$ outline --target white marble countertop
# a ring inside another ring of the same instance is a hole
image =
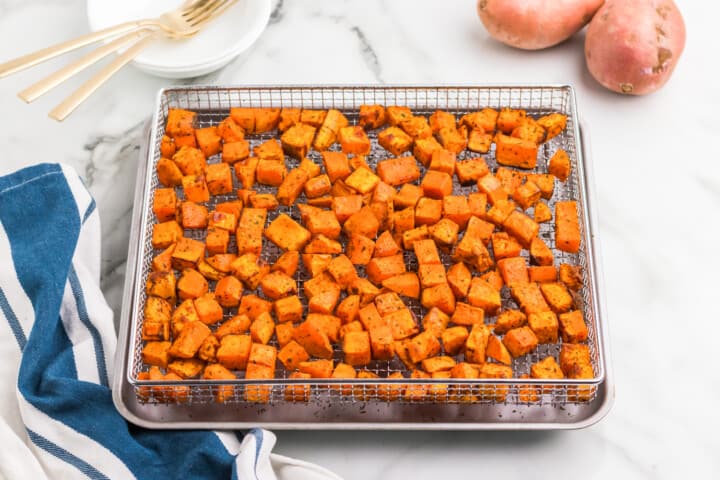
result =
[[[127,68],[62,124],[49,120],[45,113],[73,88],[67,86],[28,107],[15,97],[16,92],[60,64],[56,61],[0,81],[0,174],[37,162],[60,161],[74,166],[86,180],[97,201],[103,225],[103,289],[117,314],[125,267],[132,197],[142,125],[152,110],[157,88],[176,83],[570,83],[576,87],[580,112],[592,141],[600,229],[617,396],[614,408],[602,422],[585,430],[567,432],[437,433],[409,432],[278,432],[277,452],[320,463],[348,479],[411,478],[415,480],[475,475],[490,478],[720,478],[720,410],[713,405],[720,396],[717,354],[720,335],[720,307],[716,301],[720,258],[715,251],[720,234],[720,127],[716,111],[720,104],[717,27],[720,3],[678,0],[687,25],[688,45],[672,79],[659,93],[641,98],[620,97],[597,86],[584,67],[581,34],[560,46],[534,54],[511,49],[491,41],[475,15],[475,1],[390,1],[286,0],[277,4],[269,27],[250,52],[214,74],[184,82],[168,82]],[[0,59],[7,59],[87,31],[82,0],[0,0]]]

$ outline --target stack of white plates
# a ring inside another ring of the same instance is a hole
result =
[[[271,0],[241,0],[206,26],[195,36],[185,40],[160,39],[152,44],[134,59],[134,65],[141,70],[157,76],[169,78],[188,78],[206,74],[223,67],[252,45],[266,28],[271,12]],[[87,11],[90,28],[94,31],[126,21],[157,17],[163,13],[175,9],[181,4],[180,0],[124,0],[118,1],[96,0],[87,0]]]

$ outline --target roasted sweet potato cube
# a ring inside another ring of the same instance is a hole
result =
[[[567,116],[559,113],[553,113],[542,117],[537,120],[537,123],[546,130],[546,141],[558,135],[566,128]]]
[[[176,244],[172,244],[160,254],[159,254],[154,257],[151,266],[152,270],[156,272],[169,272],[172,270],[171,261],[171,256]]]
[[[376,187],[380,180],[380,178],[367,168],[358,168],[349,176],[345,180],[345,184],[362,194],[365,194],[371,191]]]
[[[557,268],[553,266],[529,266],[528,269],[528,274],[530,282],[542,283],[551,282],[556,282],[558,278]]]
[[[319,274],[311,279],[304,282],[304,293],[307,298],[311,298],[316,295],[329,288],[333,288],[330,285],[335,283],[331,275],[325,271],[324,271]]]
[[[467,137],[461,133],[461,129],[449,127],[444,127],[437,132],[438,138],[441,144],[445,149],[457,154],[463,151],[467,145]]]
[[[540,290],[552,310],[557,313],[563,313],[571,310],[574,303],[572,297],[563,283],[544,283],[539,285]]]
[[[327,269],[328,271],[342,288],[347,288],[357,277],[357,273],[355,270],[354,266],[347,256],[343,255],[339,255],[331,260]]]
[[[578,253],[580,244],[580,232],[579,221],[577,211],[577,203],[574,201],[558,201],[555,206],[555,243],[557,248],[563,251],[571,253]]]
[[[500,292],[483,279],[476,277],[472,279],[467,296],[467,301],[473,306],[481,308],[490,315],[495,315],[499,310],[502,304]]]
[[[420,294],[420,285],[418,277],[414,272],[408,272],[393,276],[382,281],[382,286],[387,289],[400,295],[412,298],[419,298]]]
[[[264,295],[269,298],[275,300],[280,298],[297,292],[297,285],[295,280],[281,272],[275,271],[264,276],[260,283]]]
[[[308,217],[308,221],[306,222],[306,226],[313,235],[322,234],[329,238],[336,239],[338,238],[341,232],[342,228],[335,215],[334,212],[330,211],[322,210]]]
[[[564,343],[561,348],[559,356],[559,363],[564,374],[569,378],[573,378],[573,374],[583,365],[591,365],[591,357],[589,347],[588,345],[578,344]]]
[[[159,183],[166,187],[173,187],[181,185],[182,181],[182,172],[174,161],[167,158],[162,158],[158,161],[157,168],[157,174]]]
[[[533,239],[536,238],[539,231],[539,226],[533,219],[521,212],[516,210],[510,213],[503,223],[503,227],[508,234],[512,235],[519,240],[521,244],[527,248],[529,248]]]
[[[528,169],[532,169],[536,167],[537,161],[538,147],[536,143],[532,141],[500,134],[495,137],[496,147],[496,159],[498,164]]]
[[[455,172],[460,183],[465,184],[476,182],[480,179],[488,175],[489,169],[484,159],[480,157],[473,158],[463,161],[456,162],[455,167]]]
[[[472,277],[470,271],[463,262],[459,262],[452,265],[447,272],[447,280],[456,298],[459,299],[465,298],[469,290]]]
[[[411,338],[407,343],[408,354],[413,363],[417,363],[439,354],[441,349],[441,345],[437,338],[430,332],[425,331]]]
[[[264,133],[275,129],[279,123],[280,117],[280,109],[276,108],[258,108],[255,112],[255,126],[254,133]]]
[[[300,123],[307,124],[317,128],[319,128],[323,123],[328,112],[324,110],[319,110],[303,109],[301,113],[300,119]]]
[[[419,200],[415,208],[415,225],[431,225],[437,223],[442,217],[442,200],[425,197],[419,198]]]
[[[211,335],[211,331],[204,323],[197,321],[193,321],[187,323],[173,343],[169,351],[170,356],[181,358],[192,358],[200,347],[204,340]]]
[[[155,192],[153,200],[153,210],[159,222],[163,222],[175,219],[178,204],[177,197],[174,188],[157,188]]]
[[[176,163],[183,175],[198,175],[202,174],[206,171],[207,167],[206,159],[202,152],[198,149],[190,147],[182,147],[172,157],[174,162]]]
[[[387,123],[392,126],[398,125],[404,121],[409,119],[413,116],[411,111],[409,107],[403,106],[388,106],[386,109],[386,113]]]
[[[419,264],[432,264],[441,265],[440,258],[434,241],[427,239],[420,240],[416,240],[412,246],[417,260]]]
[[[316,128],[307,124],[302,123],[294,125],[286,130],[281,136],[282,148],[285,153],[297,159],[301,160],[306,156],[315,137]]]
[[[559,267],[559,277],[561,282],[568,288],[573,291],[577,291],[581,288],[583,283],[581,271],[579,266],[575,266],[563,263]]]
[[[492,234],[492,239],[493,253],[496,260],[513,257],[519,257],[523,247],[512,237],[505,232],[497,232]]]
[[[529,279],[527,271],[527,266],[523,257],[511,257],[509,258],[504,258],[498,261],[498,268],[506,285],[521,283],[528,283]]]
[[[458,325],[467,325],[482,324],[484,321],[484,312],[482,308],[477,307],[461,302],[457,302],[455,310],[450,318],[450,321]]]
[[[435,151],[443,149],[439,142],[434,137],[430,136],[425,138],[417,138],[414,143],[413,154],[418,161],[427,166],[431,161]]]
[[[455,128],[457,127],[455,116],[451,113],[440,110],[436,110],[429,118],[429,124],[431,128],[433,133],[437,133],[443,128]]]
[[[405,156],[381,161],[377,165],[377,173],[384,183],[392,186],[396,186],[412,182],[420,178],[420,171],[414,157],[410,156]]]
[[[455,222],[461,230],[465,228],[471,216],[470,210],[466,196],[454,196],[450,195],[443,198],[443,216]]]
[[[275,328],[275,332],[277,339],[279,347],[282,348],[286,345],[293,339],[293,335],[295,327],[291,322],[277,324]]]
[[[455,298],[448,284],[440,284],[423,290],[421,298],[421,304],[426,308],[437,307],[445,313],[452,314],[455,309]]]
[[[513,357],[517,357],[525,355],[529,353],[537,347],[538,340],[532,329],[526,326],[509,330],[505,335],[503,339],[503,343]]]
[[[359,118],[358,122],[360,126],[366,129],[376,129],[386,124],[386,117],[385,108],[381,105],[360,105],[359,110]]]
[[[305,184],[304,189],[305,193],[308,198],[316,198],[324,195],[330,192],[332,185],[328,176],[323,174],[309,179]]]
[[[266,403],[269,401],[272,385],[252,384],[245,385],[244,397],[247,402],[262,403]],[[274,376],[274,369],[266,366],[253,363],[249,363],[246,370],[245,379],[252,380],[271,380]]]
[[[421,116],[414,116],[400,122],[399,125],[407,134],[414,138],[427,138],[432,136],[433,132],[428,123],[427,119]]]
[[[194,133],[189,135],[183,135],[172,137],[177,149],[179,149],[183,147],[196,148],[197,144],[196,139]]]
[[[372,358],[378,360],[388,360],[392,359],[395,353],[393,335],[391,327],[386,323],[381,321],[373,324],[372,328],[368,329],[371,344]]]
[[[434,170],[427,170],[421,184],[425,196],[436,199],[442,199],[452,193],[453,186],[452,177],[446,172]]]
[[[283,162],[279,162],[274,160],[264,159],[260,159],[257,166],[256,173],[256,181],[261,184],[279,187],[283,182],[287,174],[286,168]]]
[[[345,116],[338,110],[330,109],[327,113],[323,122],[318,131],[313,144],[314,148],[318,151],[323,151],[328,149],[336,140],[340,129],[347,126],[349,122]]]
[[[422,368],[427,372],[432,374],[432,373],[451,370],[456,364],[456,362],[452,357],[446,356],[433,356],[422,360]]]
[[[362,126],[349,126],[339,129],[338,138],[343,152],[358,155],[368,155],[370,152],[371,144],[369,139]]]
[[[232,107],[230,110],[230,118],[247,133],[255,133],[256,108],[240,107]]]
[[[487,195],[483,193],[473,192],[467,195],[468,205],[471,215],[483,219],[485,218],[487,207]]]
[[[392,256],[397,254],[401,252],[400,248],[395,241],[389,231],[385,231],[379,236],[375,242],[374,257],[383,257]]]
[[[455,326],[443,330],[441,334],[441,338],[444,350],[447,355],[455,355],[460,352],[461,348],[463,347],[468,336],[468,331],[466,327],[460,326]]]
[[[393,292],[386,292],[388,293],[383,293],[377,296],[374,301],[378,312],[381,316],[406,308],[405,304],[400,298],[397,293]]]
[[[535,205],[541,197],[541,192],[538,186],[533,181],[527,181],[527,182],[516,188],[511,197],[525,210]]]
[[[343,225],[344,232],[348,235],[359,234],[372,239],[376,237],[379,227],[379,223],[371,207],[365,206],[348,218]]]
[[[191,269],[184,269],[180,277],[177,282],[178,295],[180,299],[194,299],[208,292],[208,284],[205,278],[195,270]]]
[[[154,296],[174,301],[176,294],[176,281],[173,272],[169,271],[156,271],[154,272],[150,272],[147,277],[145,290],[148,296]]]
[[[499,200],[508,200],[508,192],[503,187],[501,182],[492,174],[488,174],[478,179],[477,183],[479,191],[486,194],[490,204],[495,205]]]
[[[536,223],[543,223],[552,220],[552,213],[550,209],[546,203],[541,202],[537,202],[534,207],[534,219]],[[530,183],[535,183],[533,182],[527,182]]]
[[[465,359],[467,362],[479,364],[485,363],[486,357],[486,352],[488,341],[491,335],[489,327],[481,323],[475,323],[472,328],[466,340],[465,347]]]
[[[308,310],[313,313],[328,314],[332,314],[339,300],[341,292],[341,287],[333,282],[329,284],[324,290],[314,295],[309,299],[308,306]]]
[[[297,168],[289,171],[282,183],[278,188],[277,197],[278,202],[282,205],[288,206],[294,204],[297,198],[302,192],[306,183],[309,178],[308,174],[303,170]]]
[[[164,249],[177,242],[183,237],[183,231],[179,224],[174,220],[169,221],[156,224],[154,224],[151,242],[154,249]]]
[[[333,370],[333,360],[311,360],[309,361],[301,362],[298,367],[299,371],[311,375],[312,378],[331,378]]]
[[[222,144],[222,160],[224,163],[231,164],[247,159],[249,155],[249,142],[245,140],[241,140]]]
[[[168,372],[174,374],[183,379],[193,378],[198,376],[205,366],[205,362],[201,360],[193,358],[194,359],[178,359],[168,363],[167,368]]]
[[[250,319],[246,314],[235,315],[235,316],[224,322],[215,330],[214,334],[216,338],[220,339],[227,335],[239,335],[247,332],[251,323]]]
[[[278,129],[281,133],[285,131],[292,126],[296,124],[301,122],[301,109],[295,108],[283,108],[280,112],[279,118]]]
[[[502,108],[497,119],[497,129],[507,134],[511,133],[513,129],[520,125],[523,119],[527,117],[525,110],[506,108]]]
[[[420,264],[418,270],[418,276],[422,288],[427,288],[442,284],[447,283],[446,273],[443,265],[435,264]]]
[[[515,209],[516,207],[515,203],[510,199],[504,200],[499,200],[487,211],[485,216],[486,220],[498,226],[502,226],[503,223]]]
[[[333,352],[328,336],[317,323],[306,320],[297,326],[293,332],[293,339],[303,347],[310,355],[322,358],[332,358]]]
[[[186,268],[193,268],[200,259],[204,258],[205,252],[205,244],[200,241],[185,237],[181,237],[177,242],[171,257],[172,261],[173,267],[179,270]]]
[[[361,331],[357,332],[349,332],[344,336],[342,344],[342,349],[344,353],[344,359],[347,364],[354,366],[367,365],[371,359],[371,346],[369,333],[365,331]]]
[[[144,363],[164,368],[167,367],[169,360],[169,351],[171,343],[167,341],[149,341],[143,348],[141,354]]]
[[[511,310],[506,310],[499,314],[496,320],[494,331],[497,334],[504,334],[512,329],[521,327],[525,325],[527,321],[526,315],[522,312],[518,310],[510,309]]]
[[[309,241],[311,236],[310,232],[296,222],[291,218],[285,214],[280,214],[265,230],[265,236],[274,243],[284,250],[290,250],[299,251]]]
[[[297,295],[282,298],[275,301],[273,305],[276,317],[278,322],[296,322],[302,320],[303,311],[303,307],[302,303]]]
[[[207,202],[210,198],[210,194],[205,179],[205,175],[199,174],[201,175],[187,175],[182,177],[182,182],[184,197],[188,200],[194,202]]]
[[[222,139],[223,143],[228,143],[240,141],[244,139],[245,133],[243,129],[229,116],[228,116],[217,125],[217,133]]]
[[[586,341],[588,337],[588,330],[584,320],[582,312],[580,310],[577,310],[566,313],[559,314],[559,321],[563,342],[568,343],[578,343]]]
[[[383,317],[384,321],[388,322],[390,326],[394,340],[401,340],[409,337],[419,332],[419,327],[412,313],[409,309],[405,308],[387,314]]]
[[[195,132],[196,140],[199,147],[205,157],[210,157],[221,152],[221,143],[222,139],[217,130],[217,126],[212,126],[210,127],[196,129]]]
[[[265,366],[272,369],[274,372],[277,356],[277,351],[276,347],[258,343],[253,343],[251,347],[250,354],[247,362]]]
[[[400,361],[404,364],[406,368],[410,370],[414,370],[417,366],[410,360],[409,352],[407,347],[408,339],[400,340],[394,341],[393,346],[395,353]]]
[[[369,280],[376,284],[380,284],[383,280],[406,272],[406,268],[402,254],[391,256],[373,258],[368,264],[366,268],[367,275]]]
[[[530,313],[534,313],[551,310],[549,306],[546,302],[539,288],[538,284],[534,283],[514,283],[509,285],[511,294],[527,316]]]
[[[203,341],[199,348],[197,352],[197,357],[207,362],[213,363],[217,361],[216,353],[220,345],[220,343],[216,337],[212,335],[210,335]]]
[[[458,234],[460,228],[457,223],[447,218],[442,218],[436,223],[428,227],[428,232],[434,242],[448,248],[455,244],[457,242]]]
[[[172,137],[174,136],[189,135],[194,132],[194,121],[197,113],[187,110],[173,108],[169,108],[165,132]]]
[[[487,132],[492,132],[496,129],[496,124],[499,114],[497,110],[485,108],[480,111],[469,113],[463,116],[460,121],[460,125],[465,125],[473,129],[481,129]]]
[[[251,323],[250,332],[253,342],[263,344],[267,344],[274,334],[275,323],[269,313],[265,312],[257,316],[258,317]]]
[[[206,366],[203,372],[202,378],[212,380],[233,380],[237,378],[231,371],[219,364],[215,363],[216,364],[210,364]],[[217,387],[216,400],[217,402],[222,403],[232,398],[234,394],[234,387],[230,385],[226,385]]]
[[[228,369],[233,370],[245,370],[247,366],[252,345],[252,341],[250,335],[229,334],[220,338],[220,345],[216,352],[216,356],[219,363]]]
[[[208,223],[208,211],[206,207],[192,202],[184,201],[180,206],[180,216],[183,228],[190,229],[197,229],[206,228]]]
[[[548,356],[532,365],[531,368],[531,378],[542,379],[560,379],[564,378],[562,370],[553,357]]]
[[[346,250],[348,257],[353,265],[366,265],[371,261],[374,250],[374,241],[362,235],[351,235],[346,248]]]
[[[498,167],[494,175],[499,180],[506,192],[511,196],[517,188],[521,186],[526,176],[526,174],[517,170],[504,167]]]
[[[212,293],[208,293],[196,298],[193,303],[199,319],[201,322],[207,325],[212,325],[222,320],[223,312],[221,305],[216,301],[214,296]]]
[[[259,260],[257,255],[253,253],[246,253],[237,257],[231,264],[231,270],[236,277],[244,282],[252,289],[256,288],[260,278],[262,271],[259,264]]]
[[[302,346],[295,341],[291,340],[284,346],[280,350],[277,357],[286,369],[290,371],[295,370],[301,362],[305,362],[309,360],[310,356]]]
[[[512,131],[511,136],[514,137],[530,141],[536,144],[539,144],[543,142],[545,138],[545,129],[530,117],[524,117]]]
[[[393,126],[391,126],[378,134],[378,143],[384,148],[396,156],[398,156],[407,151],[412,147],[413,141],[412,137],[406,133],[400,128]]]
[[[305,270],[309,272],[312,277],[316,277],[321,273],[327,270],[328,265],[332,259],[332,254],[303,254],[303,263]]]
[[[548,311],[549,312],[530,313],[528,316],[528,326],[532,329],[536,336],[539,343],[553,343],[557,342],[559,325],[557,316],[554,312]]]
[[[481,153],[488,153],[492,144],[493,140],[493,135],[484,131],[480,129],[473,129],[469,132],[467,148],[471,151]]]
[[[168,340],[170,337],[170,321],[172,308],[169,302],[158,297],[147,297],[145,307],[143,313],[143,321],[142,340]]]
[[[224,307],[237,307],[239,304],[243,289],[242,283],[236,278],[232,276],[227,276],[218,281],[215,290],[215,296],[219,304]]]
[[[494,335],[490,335],[487,344],[486,353],[486,357],[490,358],[506,365],[512,365],[512,357],[506,347],[498,337]]]

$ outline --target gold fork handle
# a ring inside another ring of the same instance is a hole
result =
[[[156,38],[157,32],[156,30],[140,40],[128,49],[109,64],[104,67],[61,103],[49,112],[49,116],[58,121],[62,121],[71,113],[96,90],[108,80],[113,75],[133,59]]]
[[[143,37],[148,31],[143,29],[132,32],[124,35],[101,47],[96,49],[69,65],[53,73],[22,91],[17,95],[27,103],[32,102],[66,80],[100,60],[106,56]]]
[[[98,31],[89,33],[76,38],[23,56],[4,63],[0,65],[0,78],[4,77],[31,67],[48,60],[71,51],[111,37],[141,28],[148,24],[144,21],[130,21]]]

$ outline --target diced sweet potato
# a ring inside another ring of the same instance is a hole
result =
[[[416,240],[417,241],[421,240],[428,239],[429,235],[429,231],[426,224],[425,226],[424,224],[414,228],[402,231],[402,242],[403,248],[407,250],[412,249],[412,246]]]
[[[376,284],[381,284],[383,280],[406,272],[406,268],[402,254],[385,257],[375,257],[369,262],[366,268],[367,275],[369,280]]]
[[[455,310],[450,319],[451,322],[458,325],[467,325],[482,324],[484,321],[484,312],[482,308],[475,307],[462,302],[457,302]]]
[[[407,342],[408,355],[413,363],[417,363],[439,354],[441,349],[441,345],[437,338],[430,332],[425,331],[415,336]]]
[[[534,283],[514,283],[509,285],[511,294],[526,315],[544,311],[549,311],[550,309],[539,289],[538,284]]]
[[[447,272],[447,280],[456,298],[459,299],[465,298],[470,287],[471,279],[471,272],[463,262],[458,262],[450,267]]]
[[[461,133],[465,128],[460,129],[451,127],[442,127],[437,133],[438,139],[445,149],[457,154],[463,151],[467,145],[467,137]]]
[[[553,343],[557,342],[558,336],[558,319],[555,313],[550,311],[551,312],[546,312],[532,313],[528,315],[528,325],[533,331],[537,337],[539,343]]]
[[[465,347],[465,359],[467,362],[479,364],[485,363],[486,357],[486,352],[488,341],[491,335],[489,327],[480,323],[475,323],[472,328],[466,340]]]
[[[456,355],[461,349],[463,347],[468,336],[468,331],[466,327],[460,326],[455,326],[443,330],[441,334],[441,339],[445,353],[449,355]]]
[[[538,118],[537,123],[545,129],[547,133],[546,136],[546,141],[560,134],[566,127],[567,116],[559,113],[554,113]]]
[[[365,194],[372,191],[376,187],[380,180],[381,179],[369,169],[365,168],[358,168],[349,176],[344,180],[346,185],[352,188],[361,194]]]
[[[542,379],[560,379],[564,378],[562,370],[553,357],[548,356],[531,366],[531,378]]]
[[[353,265],[367,265],[372,258],[374,249],[374,242],[367,237],[360,235],[352,235],[348,241],[346,250],[348,257]]]
[[[406,308],[404,308],[387,314],[383,317],[384,321],[388,322],[391,329],[394,340],[401,340],[409,337],[419,332],[419,327],[412,313]]]
[[[154,249],[164,249],[177,242],[183,237],[183,230],[174,219],[169,221],[153,225],[152,237],[151,242]]]
[[[378,143],[384,148],[396,156],[399,156],[410,149],[413,143],[412,137],[399,128],[394,126],[391,126],[378,134]]]
[[[333,370],[333,360],[311,360],[309,361],[301,362],[298,367],[299,371],[311,375],[312,378],[331,378]]]
[[[501,200],[507,200],[508,196],[508,192],[503,187],[500,181],[493,175],[488,174],[478,179],[477,184],[480,192],[485,193],[490,203],[494,205]]]
[[[480,129],[472,129],[469,134],[467,148],[473,152],[484,153],[488,153],[492,144],[493,140],[493,135],[484,131]]]
[[[212,293],[208,293],[196,298],[193,303],[199,320],[205,324],[210,325],[214,324],[222,320],[223,314],[222,308]]]
[[[555,282],[551,283],[542,283],[539,287],[545,299],[555,313],[563,313],[572,309],[574,303],[572,297],[563,283],[558,283]]]
[[[319,129],[314,141],[313,145],[316,150],[321,151],[327,150],[336,140],[340,129],[347,126],[349,122],[345,116],[338,110],[334,109],[329,109],[323,122]]]
[[[553,282],[557,281],[558,274],[556,267],[552,266],[531,266],[527,268],[530,282],[542,283],[549,282]]]
[[[380,225],[373,211],[369,206],[362,207],[358,212],[351,215],[344,223],[343,228],[346,234],[351,235],[356,234],[365,236],[372,239],[376,237]]]
[[[302,320],[303,310],[303,306],[301,301],[297,295],[282,298],[275,301],[273,305],[276,317],[278,322],[296,322]]]
[[[216,352],[216,356],[219,363],[226,368],[232,370],[245,370],[247,366],[252,345],[252,341],[250,335],[229,334],[220,338],[220,345]]]
[[[561,282],[567,287],[571,290],[577,291],[581,288],[583,283],[581,271],[579,266],[574,266],[564,263],[559,265],[559,277]]]
[[[180,299],[192,299],[197,298],[208,292],[208,284],[204,277],[194,269],[184,269],[180,277],[177,282],[178,295]]]
[[[338,138],[343,152],[358,155],[369,155],[371,144],[369,139],[362,126],[348,126],[340,129],[338,134]]]
[[[536,238],[539,231],[539,225],[535,221],[525,214],[519,211],[515,210],[507,217],[503,223],[503,226],[506,232],[518,239],[525,248],[529,248],[533,239]]]
[[[280,349],[278,355],[278,360],[284,365],[287,370],[292,371],[299,367],[301,362],[305,362],[309,360],[310,356],[302,346],[294,341],[292,340]]]
[[[487,132],[492,132],[496,129],[496,125],[499,114],[497,110],[485,108],[477,112],[468,113],[461,118],[460,123],[474,129],[481,129]]]
[[[367,365],[371,359],[371,349],[370,336],[368,332],[363,331],[359,332],[349,332],[344,336],[342,344],[342,349],[344,353],[344,359],[347,364],[354,366]]]
[[[490,222],[498,226],[502,226],[504,222],[515,209],[516,206],[512,200],[499,200],[486,212],[486,219]]]
[[[541,192],[538,186],[533,181],[527,181],[527,182],[516,188],[511,197],[525,210],[535,205],[539,200],[541,196]]]
[[[297,285],[294,279],[281,272],[275,271],[264,276],[260,283],[264,295],[269,298],[275,300],[297,292]]]
[[[332,358],[333,350],[327,335],[317,323],[306,320],[297,326],[293,332],[293,339],[303,347],[310,355],[327,359]]]
[[[580,245],[580,232],[579,221],[577,211],[577,203],[574,201],[558,201],[555,206],[555,243],[557,248],[563,251],[571,253],[578,253]]]
[[[242,314],[236,315],[230,319],[224,322],[218,327],[214,333],[215,337],[219,339],[227,335],[238,335],[246,333],[250,327],[251,321],[247,315]]]
[[[513,357],[517,357],[525,355],[535,349],[538,343],[538,339],[532,330],[528,327],[519,327],[508,331],[503,339],[503,343]]]
[[[197,321],[193,321],[187,323],[183,328],[178,337],[173,343],[169,351],[171,356],[181,358],[192,358],[200,347],[204,340],[211,335],[211,331],[204,323]]]
[[[218,281],[215,290],[215,296],[219,304],[224,307],[237,307],[239,304],[243,289],[242,283],[236,278],[232,276],[227,276]]]
[[[205,253],[205,244],[200,241],[185,237],[182,237],[176,242],[175,247],[171,256],[173,267],[177,269],[191,268],[195,267],[198,261],[204,257]]]
[[[250,332],[253,342],[261,344],[267,344],[272,337],[274,332],[275,323],[269,313],[265,312],[257,316],[258,317],[251,323]]]
[[[285,214],[280,214],[265,230],[265,236],[274,243],[284,250],[292,250],[299,251],[309,241],[311,236],[310,232],[301,226],[291,218]]]
[[[244,397],[247,402],[260,403],[267,403],[269,400],[272,387],[270,385],[254,384],[245,385]],[[274,374],[274,369],[266,366],[253,363],[249,363],[246,370],[245,379],[252,380],[269,380],[273,378]]]
[[[446,273],[443,265],[437,264],[420,264],[418,270],[418,276],[422,288],[429,288],[440,284],[447,283]]]
[[[380,161],[377,165],[377,174],[384,182],[392,186],[396,186],[412,182],[420,178],[420,171],[414,157],[410,156],[406,156]]]
[[[490,315],[495,315],[499,310],[502,304],[500,292],[483,279],[476,277],[471,281],[469,290],[467,296],[467,301],[473,306],[481,308]]]
[[[448,284],[441,284],[423,290],[421,298],[421,302],[424,307],[427,308],[437,307],[445,313],[452,314],[455,309],[455,298]]]
[[[534,212],[534,219],[536,223],[543,223],[552,220],[552,213],[550,209],[547,204],[542,202],[535,203]]]
[[[220,364],[214,363],[216,364],[210,364],[206,366],[203,372],[202,378],[210,380],[233,380],[237,378],[232,372]],[[217,387],[216,400],[217,402],[222,403],[232,398],[234,394],[234,387],[230,385],[226,385]]]
[[[167,367],[169,360],[169,351],[171,343],[167,341],[152,341],[146,343],[141,352],[143,362],[147,364],[165,368]]]
[[[507,349],[500,339],[494,335],[490,335],[487,343],[486,354],[487,357],[497,361],[506,365],[512,365],[512,357]]]
[[[312,126],[303,123],[294,125],[286,130],[281,136],[282,148],[285,153],[293,157],[301,160],[306,156],[315,137],[316,128]]]
[[[359,110],[359,120],[358,122],[360,126],[366,129],[376,129],[386,124],[386,117],[385,108],[381,105],[360,105]]]
[[[510,309],[511,310],[506,310],[499,314],[495,322],[494,332],[501,335],[507,333],[509,330],[521,327],[525,325],[527,321],[526,315],[522,312],[518,310]]]
[[[527,174],[527,180],[532,182],[536,184],[539,188],[541,192],[541,197],[548,200],[553,196],[555,177],[550,174]]]
[[[577,310],[566,313],[559,314],[559,321],[563,342],[568,343],[578,343],[586,341],[588,337],[588,330],[584,320],[582,312],[580,310]]]
[[[211,127],[200,128],[195,130],[196,141],[200,149],[206,158],[221,152],[221,143],[222,139],[217,130],[217,126],[209,126]]]

